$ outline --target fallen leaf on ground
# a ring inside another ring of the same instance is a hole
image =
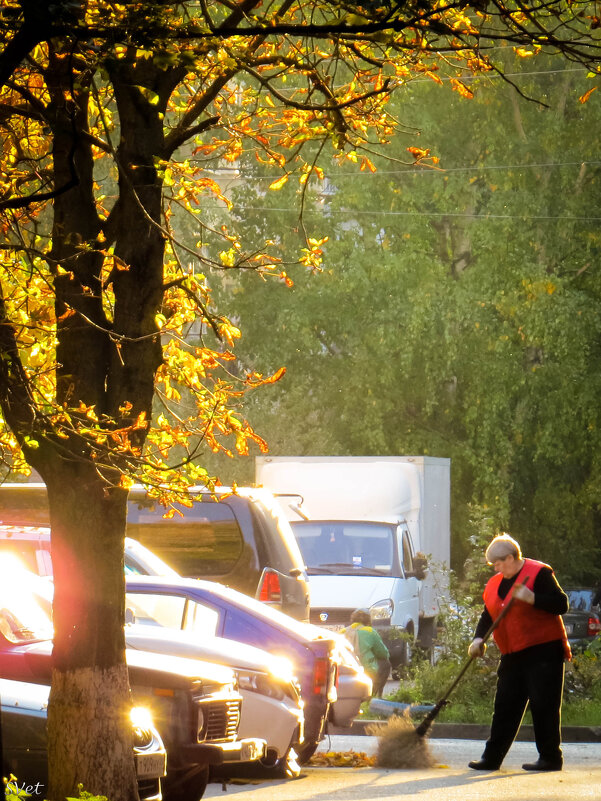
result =
[[[308,767],[350,767],[354,768],[363,767],[373,767],[376,763],[376,756],[369,756],[364,752],[358,752],[350,751],[348,752],[332,752],[320,753],[313,755],[308,763]]]

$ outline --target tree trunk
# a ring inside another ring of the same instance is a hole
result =
[[[64,460],[58,457],[44,477],[47,485],[52,533],[52,555],[55,574],[54,620],[56,628],[52,683],[48,716],[48,740],[50,760],[49,797],[58,801],[77,794],[78,783],[94,794],[110,794],[111,801],[135,801],[137,793],[129,712],[131,706],[127,672],[124,660],[125,648],[123,628],[124,610],[124,539],[127,493],[119,489],[109,489],[90,465]]]
[[[131,725],[129,719],[130,697],[124,647],[124,545],[127,492],[109,487],[119,481],[119,472],[97,469],[93,440],[77,433],[78,418],[86,425],[86,410],[91,407],[99,418],[104,413],[110,325],[103,310],[100,277],[104,257],[95,242],[100,226],[94,195],[94,160],[87,138],[89,101],[87,63],[83,57],[50,49],[46,78],[50,94],[49,113],[54,135],[53,157],[56,188],[75,185],[55,198],[50,264],[55,270],[55,285],[57,328],[57,402],[70,413],[62,420],[60,414],[40,441],[39,450],[27,456],[47,484],[50,515],[55,594],[53,608],[55,630],[52,685],[48,714],[49,796],[55,801],[78,795],[78,783],[87,791],[110,796],[111,801],[136,801],[137,789]]]
[[[9,390],[0,398],[6,418],[17,435],[30,464],[38,470],[48,488],[55,592],[53,608],[55,629],[52,684],[48,714],[49,799],[59,801],[78,795],[78,784],[90,793],[106,795],[113,801],[136,801],[137,792],[123,626],[125,601],[124,550],[127,492],[119,487],[120,475],[128,469],[127,459],[140,455],[147,430],[136,421],[151,418],[155,373],[163,358],[156,318],[162,303],[165,236],[160,226],[162,181],[156,165],[164,146],[163,117],[171,91],[185,71],[160,69],[144,58],[137,69],[125,59],[114,65],[114,88],[119,114],[119,197],[107,225],[99,218],[94,192],[94,160],[88,134],[90,72],[87,59],[69,45],[51,42],[45,76],[49,97],[47,113],[53,132],[53,161],[56,195],[53,205],[52,249],[48,260],[54,275],[57,344],[56,408],[40,414],[20,366],[13,328],[0,332],[0,344],[10,360],[0,368],[0,378]],[[114,253],[126,267],[107,277],[103,272],[107,239],[99,235],[102,229],[113,232]],[[111,449],[110,427],[129,430],[119,441],[124,450]],[[110,284],[115,292],[113,310],[102,299]],[[140,86],[158,94],[159,104],[150,103]],[[109,429],[95,437],[93,420]],[[5,318],[0,295],[0,323]]]

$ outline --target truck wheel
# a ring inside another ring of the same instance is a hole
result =
[[[206,789],[209,779],[209,766],[204,766],[188,772],[176,774],[168,774],[162,781],[162,791],[163,801],[198,801],[203,795]]]
[[[423,618],[420,622],[418,636],[417,640],[419,647],[426,651],[431,651],[433,647],[436,634],[436,618],[431,617],[429,618]]]

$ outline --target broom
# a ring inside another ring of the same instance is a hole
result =
[[[476,658],[476,655],[469,657],[452,683],[430,712],[429,711],[415,731],[417,737],[424,737],[430,728],[435,719],[446,704],[451,693],[459,683],[469,668]],[[489,627],[482,639],[482,645],[484,645],[509,611],[513,604],[514,600],[513,594],[509,601]]]
[[[463,666],[455,679],[435,705],[428,713],[416,729],[412,726],[407,709],[403,716],[391,718],[384,732],[380,734],[378,747],[377,764],[383,767],[399,768],[408,767],[416,768],[433,766],[434,761],[429,752],[425,736],[443,707],[447,704],[450,695],[466,673],[476,656],[470,656]],[[482,645],[487,641],[509,611],[514,601],[513,594],[508,602],[486,632],[482,639]],[[523,580],[522,585],[526,583],[528,576]]]

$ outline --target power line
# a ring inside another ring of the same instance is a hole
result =
[[[360,171],[333,171],[325,176],[333,181],[340,176],[362,178],[366,177],[375,178],[381,175],[402,175],[443,176],[450,173],[469,172],[482,172],[498,170],[545,169],[564,167],[601,166],[601,161],[584,161],[533,163],[524,163],[504,165],[482,165],[462,166],[445,168],[441,167],[432,168],[424,167],[412,169],[383,170],[379,169],[374,173],[368,170]],[[265,176],[253,176],[252,181],[276,180],[274,175]],[[237,180],[233,176],[230,180]]]
[[[552,221],[568,221],[572,222],[601,221],[601,216],[538,215],[488,214],[477,214],[466,212],[414,212],[373,210],[365,211],[347,209],[333,210],[305,210],[302,215],[309,216],[318,215],[322,217],[330,215],[364,216],[369,215],[403,217],[446,217],[489,220],[493,220]],[[232,212],[241,211],[280,212],[299,213],[299,208],[291,208],[240,206],[234,205]]]
[[[493,78],[497,79],[502,78],[516,78],[571,73],[587,73],[587,68],[577,68],[534,71],[530,72],[504,73],[500,74],[492,71],[478,73],[458,77],[437,75],[441,81],[459,80],[465,82],[487,78]],[[426,78],[416,78],[407,82],[406,87],[416,83],[432,83],[432,79]]]
[[[465,166],[434,169],[425,168],[406,170],[379,170],[375,173],[365,171],[357,173],[344,172],[335,174],[336,176],[340,174],[346,176],[355,175],[358,177],[363,177],[367,175],[377,178],[378,173],[382,175],[444,175],[446,173],[469,172],[476,172],[492,170],[508,170],[531,169],[564,167],[601,166],[601,161],[575,161],[571,162],[527,163],[504,165],[483,165]]]
[[[465,172],[482,172],[490,170],[510,170],[567,167],[601,166],[601,161],[577,160],[578,161],[506,164],[502,165],[473,165],[453,167],[441,167],[431,168],[425,166],[415,169],[405,169],[387,170],[377,169],[375,174],[368,170],[360,171],[340,171],[334,170],[325,177],[333,179],[341,176],[362,177],[377,177],[381,175],[442,175],[446,173]],[[274,175],[263,175],[261,176],[252,176],[252,181],[275,180]],[[236,180],[240,172],[239,168],[230,168],[233,174],[230,180]]]

